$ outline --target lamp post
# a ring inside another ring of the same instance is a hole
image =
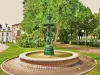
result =
[[[84,35],[83,34],[84,37],[85,45],[86,47],[86,30],[82,30],[82,32]]]
[[[83,30],[81,31],[83,35],[83,39],[84,37],[84,32],[86,31]]]

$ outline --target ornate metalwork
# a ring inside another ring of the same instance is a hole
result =
[[[52,35],[51,26],[54,26],[54,24],[50,24],[51,18],[50,14],[48,14],[47,19],[49,23],[48,24],[44,24],[44,26],[47,26],[46,39],[46,46],[44,50],[44,55],[54,55],[54,50],[52,44]]]

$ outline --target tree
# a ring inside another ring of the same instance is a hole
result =
[[[55,23],[56,27],[56,38],[55,42],[57,40],[58,34],[62,34],[61,32],[59,33],[60,28],[64,29],[64,31],[67,30],[69,30],[68,36],[69,34],[71,35],[71,39],[69,40],[71,40],[76,37],[77,37],[76,34],[78,34],[79,31],[86,28],[84,27],[87,27],[86,22],[87,21],[86,18],[91,16],[92,14],[90,9],[86,7],[81,3],[77,0],[66,0],[68,1],[64,0],[27,0],[25,5],[26,5],[24,12],[24,20],[23,20],[21,25],[24,31],[29,34],[37,35],[37,32],[40,37],[40,34],[44,34],[44,28],[43,24],[48,23],[46,19],[46,18],[48,14],[49,13],[50,13],[52,17],[51,22],[51,23]]]

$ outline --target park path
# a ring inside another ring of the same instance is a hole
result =
[[[81,46],[75,45],[63,44],[57,43],[56,46],[63,47],[64,48],[75,49],[81,51],[79,52],[91,53],[96,54],[100,54],[100,48],[98,47],[99,48],[95,47],[91,47]]]
[[[7,45],[3,44],[0,43],[0,52],[1,52],[7,49],[9,47]]]

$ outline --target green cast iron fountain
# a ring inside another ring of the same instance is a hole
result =
[[[48,24],[44,24],[44,26],[47,26],[46,39],[46,46],[44,50],[44,55],[54,55],[54,49],[52,45],[52,35],[51,26],[53,26],[55,25],[50,23],[51,19],[51,15],[49,14],[48,13],[47,19],[49,23]]]

